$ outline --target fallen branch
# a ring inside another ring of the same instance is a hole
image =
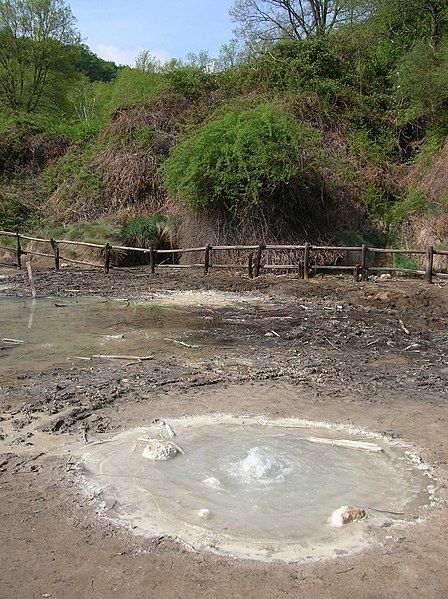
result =
[[[406,513],[404,512],[397,512],[386,510],[382,510],[370,507],[369,507],[366,509],[380,513],[389,514],[398,516],[402,516]]]
[[[27,259],[29,260],[26,260],[26,268],[29,280],[31,291],[32,297],[35,298],[37,294],[33,276],[31,264],[31,259]]]
[[[403,350],[406,351],[407,351],[411,349],[415,349],[419,348],[419,344],[418,343],[414,343],[409,345]]]
[[[410,333],[410,332],[407,328],[402,320],[400,318],[399,323],[399,324],[401,328],[405,333],[405,334],[409,335]]]
[[[164,340],[173,342],[173,343],[189,348],[200,348],[200,346],[198,345],[194,345],[186,343],[185,342],[169,338],[164,338]]]
[[[355,449],[363,450],[364,451],[378,453],[384,450],[378,445],[374,443],[351,440],[341,439],[334,439],[314,437],[309,437],[305,439],[311,442],[341,447]]]
[[[159,437],[163,440],[169,443],[178,450],[181,454],[185,455],[185,451],[177,444],[175,443],[170,439],[166,439],[166,437],[164,437],[162,433],[159,433]]]
[[[324,338],[334,349],[338,350],[337,346],[335,346],[325,335]]]
[[[138,362],[150,360],[154,359],[154,355],[145,356],[123,355],[108,355],[96,354],[91,357],[94,358],[99,359],[122,360],[134,360]],[[85,358],[80,358],[83,359]]]
[[[350,567],[352,568],[348,568],[348,569],[336,572],[335,574],[338,575],[342,574],[347,573],[354,570],[354,567]]]

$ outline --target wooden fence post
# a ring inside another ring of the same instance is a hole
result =
[[[111,247],[108,242],[107,244],[106,242],[105,251],[105,265],[104,269],[106,274],[108,274],[110,269],[111,248]]]
[[[253,274],[253,252],[250,252],[248,258],[248,275],[250,279],[252,279],[254,275]]]
[[[23,252],[22,251],[20,241],[20,237],[19,233],[16,233],[17,245],[17,265],[18,269],[21,269],[21,257]]]
[[[151,243],[149,250],[150,250],[149,254],[150,260],[150,273],[153,274],[155,273],[155,261],[154,248],[152,244]]]
[[[55,268],[58,272],[60,269],[60,253],[58,243],[52,238],[51,237],[50,242],[50,243],[53,249],[55,258]]]
[[[305,242],[304,252],[303,273],[303,279],[308,280],[309,278],[309,262],[310,250],[310,246],[309,242]]]
[[[264,244],[259,244],[259,246],[257,250],[255,261],[254,274],[255,279],[259,276],[261,267],[261,263],[262,253],[264,248]]]
[[[425,275],[425,281],[429,283],[433,282],[432,281],[433,273],[433,247],[431,246],[427,246],[426,251]]]
[[[204,273],[206,276],[209,272],[210,262],[210,246],[208,243],[205,248],[204,257]]]
[[[368,279],[367,257],[367,246],[363,243],[361,250],[361,281],[367,281]]]

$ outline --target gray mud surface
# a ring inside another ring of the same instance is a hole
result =
[[[70,269],[59,272],[37,268],[34,273],[38,296],[71,297],[91,295],[133,299],[166,296],[177,299],[194,292],[207,292],[209,297],[233,291],[232,299],[211,308],[204,303],[195,308],[204,318],[203,344],[213,341],[216,351],[201,353],[201,335],[185,332],[172,351],[157,352],[149,361],[81,360],[41,371],[20,368],[20,375],[0,378],[0,528],[2,567],[0,597],[110,598],[276,598],[288,596],[311,598],[448,597],[448,515],[446,486],[448,471],[448,287],[416,281],[375,280],[356,284],[347,278],[326,278],[301,281],[293,277],[265,276],[253,281],[241,275],[191,273],[168,271],[152,276],[141,270],[102,272]],[[115,432],[163,418],[220,413],[300,418],[354,425],[413,443],[437,479],[436,504],[413,526],[389,529],[363,553],[302,564],[265,563],[196,553],[168,538],[143,539],[97,515],[95,499],[82,493],[77,484],[73,447],[107,438]],[[25,273],[0,268],[0,295],[30,296]],[[252,293],[264,299],[256,308],[246,300]],[[0,341],[0,360],[11,347]],[[0,313],[0,339],[6,337]]]

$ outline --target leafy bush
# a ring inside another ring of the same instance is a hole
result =
[[[443,121],[447,124],[446,109],[448,98],[448,80],[447,76],[448,66],[448,40],[444,40],[435,52],[425,41],[419,41],[410,53],[404,56],[399,64],[396,77],[397,81],[396,94],[401,101],[405,100],[410,114],[417,118],[432,119],[437,122]]]
[[[13,232],[22,232],[30,228],[37,217],[37,212],[35,208],[26,205],[22,203],[14,197],[8,196],[2,197],[0,194],[0,229]]]
[[[282,188],[287,187],[299,173],[302,165],[307,159],[312,163],[312,155],[309,131],[271,104],[263,104],[254,109],[240,111],[232,109],[204,125],[194,134],[174,149],[170,157],[162,166],[162,175],[165,187],[172,197],[179,193],[181,199],[194,212],[214,205],[220,205],[231,211],[243,210],[267,202]]]
[[[167,72],[166,76],[166,80],[169,84],[172,90],[181,94],[190,100],[196,100],[200,98],[208,92],[212,91],[215,87],[215,75],[206,73],[203,69],[196,66],[190,65],[183,65]]]
[[[169,217],[159,213],[157,213],[149,217],[139,217],[134,219],[128,223],[122,228],[121,235],[124,244],[130,246],[147,248],[152,245],[156,248],[164,248],[172,247],[177,227],[179,223],[179,217],[173,216]]]
[[[408,254],[395,253],[393,256],[393,266],[397,268],[412,270],[420,270],[421,266],[417,260],[410,258]]]
[[[163,74],[145,72],[139,69],[133,69],[126,67],[120,71],[114,83],[111,96],[110,107],[112,112],[121,107],[126,106],[132,106],[148,102],[169,88],[169,84]]]

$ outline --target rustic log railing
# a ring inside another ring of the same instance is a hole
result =
[[[38,256],[52,259],[56,270],[60,269],[62,262],[102,268],[107,274],[112,267],[111,263],[114,252],[138,252],[148,255],[150,273],[154,274],[156,269],[173,268],[201,268],[206,275],[212,269],[247,270],[249,278],[256,278],[263,272],[279,270],[288,271],[296,271],[301,279],[309,279],[312,274],[330,272],[351,273],[355,281],[367,281],[369,274],[386,273],[393,273],[423,277],[425,281],[431,282],[434,277],[448,278],[448,273],[434,271],[434,256],[438,255],[448,257],[448,251],[436,249],[429,245],[426,249],[379,248],[363,246],[314,246],[309,243],[302,245],[283,244],[231,245],[208,245],[194,248],[182,248],[158,249],[152,246],[148,248],[112,245],[108,243],[104,245],[79,241],[38,238],[7,231],[0,231],[0,237],[14,238],[14,246],[0,245],[0,249],[11,254],[13,263],[4,265],[22,269],[22,256]],[[407,256],[424,256],[424,269],[416,269],[391,266],[371,266],[368,261],[369,255],[381,254],[390,255],[399,254]],[[356,255],[355,263],[350,265],[341,264],[323,265],[312,262],[312,256],[320,252],[336,252],[340,255],[351,253]],[[66,246],[75,246],[86,247],[98,250],[101,258],[97,263],[61,255]],[[212,262],[217,253],[230,251],[245,253],[240,262],[232,264],[222,264]],[[168,264],[159,258],[170,254],[174,256],[189,254],[199,254],[200,258],[196,262],[185,264]],[[271,252],[282,253],[280,252],[297,253],[294,263],[270,263],[265,261]],[[24,245],[29,242],[49,245],[49,252],[30,249]]]

